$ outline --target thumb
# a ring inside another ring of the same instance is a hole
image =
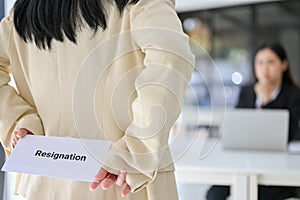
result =
[[[16,136],[19,138],[23,138],[24,137],[28,134],[30,134],[30,132],[26,129],[22,128],[18,131],[17,132]]]

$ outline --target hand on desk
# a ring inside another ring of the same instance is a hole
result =
[[[102,189],[108,189],[111,185],[115,183],[116,185],[121,186],[124,184],[125,184],[125,188],[123,190],[121,194],[121,196],[125,196],[129,193],[131,189],[129,185],[126,183],[125,178],[126,173],[125,170],[120,170],[119,175],[116,175],[109,172],[102,168],[100,170],[95,177],[95,182],[91,183],[90,186],[90,190],[95,190],[101,183],[102,185]]]

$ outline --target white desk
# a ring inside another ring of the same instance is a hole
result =
[[[260,153],[256,152],[252,152],[247,154],[249,162],[249,189],[250,193],[249,200],[257,200],[257,184],[264,185],[270,185],[293,186],[300,186],[300,155],[292,155],[287,153],[283,153],[261,152]]]
[[[231,185],[231,192],[233,199],[240,200],[246,200],[248,195],[247,193],[248,187],[248,175],[246,158],[244,153],[238,152],[223,152],[221,146],[217,144],[213,150],[206,157],[202,158],[200,154],[208,151],[214,145],[214,141],[208,141],[196,140],[191,146],[187,148],[186,141],[182,142],[181,140],[178,144],[172,144],[171,147],[172,151],[180,151],[184,152],[184,148],[188,150],[179,158],[177,160],[175,155],[176,176],[177,180],[182,183],[214,184],[219,185]]]
[[[182,141],[177,140],[171,145],[171,149],[175,152],[176,177],[179,182],[184,183],[212,184],[219,185],[231,185],[231,194],[234,200],[253,200],[257,199],[257,188],[258,184],[267,185],[279,185],[300,186],[300,155],[289,155],[288,153],[272,152],[237,151],[226,151],[222,149],[220,142],[216,144],[215,148],[203,159],[199,159],[199,153],[209,149],[214,143],[210,141],[196,140],[189,148]],[[183,151],[186,150],[184,154],[180,158],[178,152]],[[202,147],[204,143],[206,147]]]

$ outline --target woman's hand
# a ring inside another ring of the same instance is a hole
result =
[[[116,185],[121,186],[124,184],[125,184],[125,186],[121,194],[121,196],[125,196],[129,193],[131,189],[129,185],[126,183],[125,178],[126,174],[125,170],[120,170],[119,175],[112,174],[105,170],[102,167],[95,177],[95,181],[94,182],[90,184],[90,190],[95,190],[100,184],[102,185],[102,189],[106,190],[107,189],[113,184],[115,183]]]
[[[24,137],[28,134],[31,134],[32,136],[32,133],[26,129],[22,128],[18,130],[13,133],[12,146],[15,147],[17,143],[20,139]]]
[[[257,96],[261,98],[262,104],[264,105],[270,102],[271,101],[272,101],[274,91],[278,88],[273,86],[275,85],[265,83],[265,84],[260,83],[256,83],[254,87],[255,92]]]

